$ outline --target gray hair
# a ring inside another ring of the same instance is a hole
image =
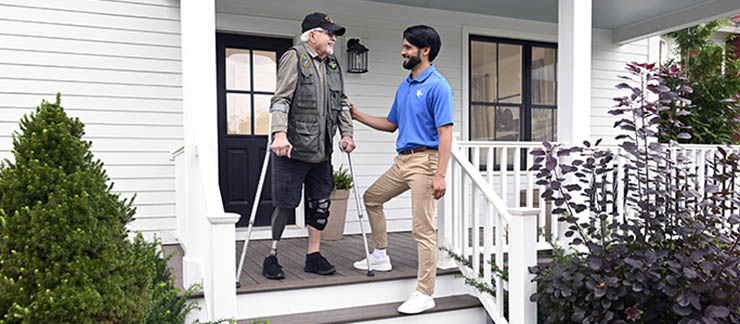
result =
[[[323,32],[323,29],[320,27],[316,27],[314,28],[309,30],[305,32],[300,36],[300,40],[303,42],[307,42],[309,41],[310,33],[313,32]]]

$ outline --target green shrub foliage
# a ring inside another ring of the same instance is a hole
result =
[[[664,143],[673,140],[684,143],[703,144],[721,144],[731,142],[737,142],[740,126],[740,111],[733,103],[740,103],[736,97],[740,88],[740,58],[724,54],[733,52],[733,45],[718,45],[710,38],[714,33],[729,23],[729,19],[721,19],[676,31],[668,34],[676,43],[681,55],[680,62],[684,69],[681,75],[672,75],[670,82],[683,82],[684,77],[688,81],[693,91],[683,94],[687,104],[691,105],[692,110],[691,114],[671,116],[674,120],[678,120],[691,128],[692,138],[678,138],[675,133],[669,132],[665,123],[659,126],[661,130],[660,138]],[[673,106],[668,112],[675,112],[677,107]]]
[[[340,166],[339,170],[333,172],[334,186],[334,190],[350,190],[352,187],[352,176],[348,173],[348,169],[346,169]]]
[[[146,318],[154,268],[149,267],[145,258],[138,257],[127,237],[126,223],[130,221],[135,211],[131,204],[112,192],[101,161],[95,159],[90,151],[91,143],[82,140],[84,129],[80,120],[67,117],[58,97],[55,103],[44,102],[29,116],[24,116],[20,124],[20,132],[13,133],[13,149],[14,161],[5,160],[0,167],[0,323],[143,323]]]
[[[199,309],[198,305],[194,302],[188,303],[188,299],[197,291],[198,286],[192,286],[184,291],[175,287],[174,277],[172,273],[172,269],[168,266],[168,262],[174,254],[164,255],[161,248],[161,243],[157,238],[152,242],[147,242],[139,233],[133,241],[134,252],[147,262],[147,267],[154,270],[154,277],[150,287],[149,306],[148,304],[146,324],[178,324],[185,323],[186,316],[193,310]]]

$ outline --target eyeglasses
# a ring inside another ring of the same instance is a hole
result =
[[[336,35],[334,31],[327,30],[321,29],[317,29],[317,32],[325,33],[330,37],[335,37]]]

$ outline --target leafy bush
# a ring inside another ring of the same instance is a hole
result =
[[[339,170],[333,172],[334,184],[334,190],[350,190],[352,187],[352,176],[348,173],[348,169],[344,169],[341,165]]]
[[[134,239],[133,244],[133,248],[138,257],[146,261],[148,268],[154,270],[154,277],[149,288],[149,302],[147,310],[146,323],[151,324],[178,324],[185,323],[186,316],[193,310],[199,309],[198,305],[194,302],[188,303],[188,299],[198,290],[198,286],[192,286],[184,291],[175,287],[174,278],[171,269],[167,264],[173,255],[164,256],[161,249],[161,243],[158,238],[151,242],[147,242],[140,233]]]
[[[626,65],[631,76],[617,88],[630,90],[630,95],[615,99],[619,105],[609,113],[625,117],[615,124],[626,132],[618,136],[625,160],[625,177],[616,180],[625,184],[626,213],[619,213],[618,184],[614,180],[616,155],[611,151],[599,148],[599,142],[570,147],[544,143],[544,149],[534,151],[538,183],[546,187],[542,196],[556,206],[552,213],[562,215],[561,220],[569,225],[565,236],[571,239],[572,257],[565,262],[560,259],[530,269],[538,284],[538,291],[531,298],[547,316],[544,323],[740,323],[740,259],[738,230],[740,195],[733,183],[740,175],[740,158],[720,147],[717,155],[708,157],[708,166],[716,173],[708,175],[704,184],[700,182],[677,143],[661,144],[656,139],[661,135],[653,127],[658,124],[678,138],[687,138],[686,125],[671,117],[688,115],[689,109],[683,96],[691,92],[691,88],[675,80],[684,72],[677,68],[664,68],[659,71],[652,65],[634,63]],[[647,91],[657,94],[658,100],[650,101]],[[697,184],[704,187],[705,195],[696,189]],[[660,114],[671,109],[671,114]]]
[[[721,19],[667,34],[677,43],[681,56],[680,62],[686,72],[674,77],[685,78],[694,90],[683,95],[692,106],[692,114],[674,116],[674,120],[679,120],[692,129],[692,138],[678,138],[673,134],[662,132],[659,136],[664,143],[673,140],[681,142],[699,144],[718,144],[730,142],[739,135],[740,123],[738,119],[740,112],[734,105],[729,105],[722,100],[735,97],[740,89],[740,58],[724,55],[733,52],[731,45],[720,46],[713,42],[710,37],[722,27],[728,24],[729,19]],[[667,130],[663,126],[660,130]]]
[[[78,119],[68,118],[57,95],[56,103],[43,102],[30,116],[24,116],[20,124],[21,133],[13,133],[13,147],[14,163],[6,159],[0,166],[0,323],[142,323],[146,315],[153,270],[144,259],[138,258],[127,237],[126,223],[130,221],[135,210],[106,184],[109,179],[104,170],[102,162],[94,159],[90,151],[90,142],[83,141],[84,127]]]

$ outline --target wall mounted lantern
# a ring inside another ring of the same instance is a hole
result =
[[[369,49],[364,46],[365,45],[360,44],[360,40],[356,38],[348,39],[347,46],[348,64],[347,73],[364,73],[368,72],[368,55]]]

